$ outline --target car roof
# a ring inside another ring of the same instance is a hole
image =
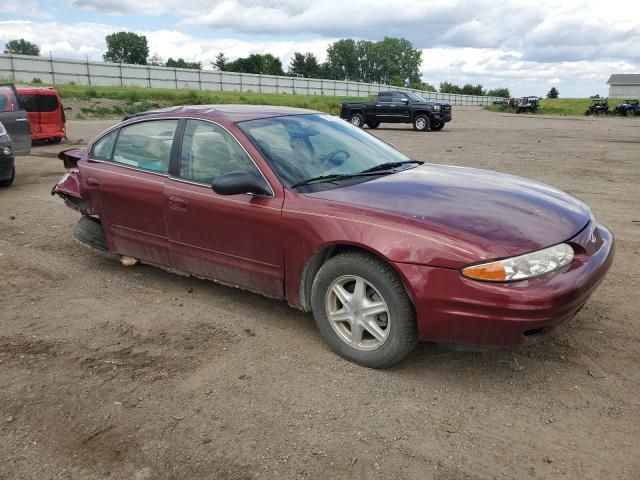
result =
[[[21,94],[26,93],[34,94],[53,95],[58,95],[58,91],[51,87],[45,87],[23,86],[16,86],[16,91]]]
[[[127,117],[129,119],[149,115],[158,115],[162,116],[167,115],[190,116],[206,117],[219,120],[226,120],[234,123],[244,121],[283,116],[311,114],[316,114],[323,113],[315,110],[279,106],[257,105],[243,105],[224,104],[220,105],[192,105],[178,106],[141,112]]]

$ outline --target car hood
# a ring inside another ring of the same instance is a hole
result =
[[[429,164],[420,166],[362,183],[309,194],[309,196],[394,214],[399,222],[405,222],[471,246],[480,259],[508,257],[536,250],[568,240],[584,228],[591,220],[591,212],[584,203],[552,187],[523,178],[485,170]]]

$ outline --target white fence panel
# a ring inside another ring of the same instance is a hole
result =
[[[81,85],[108,86],[133,86],[140,87],[244,92],[342,96],[366,98],[386,89],[413,91],[420,94],[429,100],[447,102],[453,105],[487,105],[501,97],[495,97],[446,94],[364,83],[319,79],[310,79],[226,72],[202,71],[165,67],[119,64],[15,55],[0,54],[0,77],[18,82],[32,82],[35,78],[46,84],[58,84],[73,83]]]

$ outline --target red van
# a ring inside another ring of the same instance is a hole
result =
[[[48,140],[54,143],[59,143],[66,135],[65,124],[66,120],[61,100],[59,94],[55,89],[48,87],[23,87],[17,87],[17,92],[21,97],[25,108],[28,113],[31,125],[31,138],[33,141],[38,140]]]

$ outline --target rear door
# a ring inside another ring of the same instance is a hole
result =
[[[94,143],[88,159],[80,167],[84,194],[90,203],[92,211],[97,214],[102,223],[110,250],[159,266],[173,267],[164,215],[164,193],[174,136],[178,125],[178,119],[156,119],[133,123],[112,131]]]
[[[31,135],[29,118],[15,89],[12,84],[0,84],[0,120],[3,124],[11,137],[14,151],[16,155],[29,155],[31,147]]]

